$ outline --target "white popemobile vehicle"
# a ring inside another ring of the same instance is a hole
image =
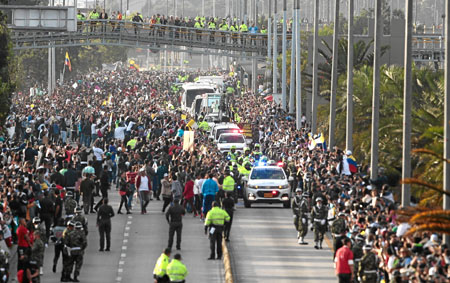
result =
[[[289,180],[284,171],[284,169],[279,166],[257,166],[252,168],[245,186],[243,193],[244,205],[246,208],[250,208],[252,203],[282,203],[285,208],[289,208],[291,205],[291,198],[292,192],[289,184]]]
[[[224,133],[219,136],[219,138],[217,142],[218,149],[223,153],[228,152],[233,148],[238,152],[243,152],[244,148],[247,146],[245,138],[241,133]]]

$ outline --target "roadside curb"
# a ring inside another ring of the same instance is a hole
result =
[[[231,265],[231,261],[227,245],[225,240],[223,238],[222,243],[223,257],[224,271],[225,283],[232,283],[234,282],[233,278],[233,274]]]

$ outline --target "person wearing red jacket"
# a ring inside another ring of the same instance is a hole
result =
[[[183,194],[184,202],[183,201],[183,206],[186,210],[186,206],[188,202],[189,203],[191,208],[192,208],[194,215],[194,217],[198,216],[198,213],[194,205],[194,190],[193,192],[194,186],[194,181],[192,180],[192,176],[188,175],[187,178],[187,182],[186,182]]]

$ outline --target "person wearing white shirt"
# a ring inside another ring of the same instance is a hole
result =
[[[202,174],[198,173],[194,182],[194,204],[197,211],[201,211],[202,202],[201,200],[202,190],[201,188],[203,183],[201,179],[201,175]]]
[[[91,126],[91,142],[94,143],[98,136],[97,131],[97,127],[96,123],[92,123]]]
[[[93,149],[93,153],[96,159],[96,160],[101,162],[103,159],[104,151],[100,148],[99,148],[94,145],[92,151]]]
[[[120,126],[116,128],[114,132],[114,138],[120,140],[122,140],[122,142],[125,138],[125,131],[127,127],[123,126]]]
[[[139,171],[139,175],[136,180],[136,187],[137,187],[140,199],[141,209],[141,214],[143,214],[147,213],[146,208],[149,202],[149,197],[151,186],[149,180],[149,178],[147,177],[145,169],[144,168]]]

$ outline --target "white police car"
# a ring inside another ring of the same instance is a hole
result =
[[[228,152],[233,148],[237,150],[235,151],[243,152],[244,147],[246,147],[246,143],[245,138],[241,133],[224,133],[219,136],[219,137],[217,141],[217,145],[219,150],[222,152]]]
[[[279,166],[257,166],[252,168],[243,192],[244,205],[246,208],[250,208],[252,203],[282,203],[285,208],[289,208],[291,203],[291,194],[292,194],[288,178],[283,169]]]

